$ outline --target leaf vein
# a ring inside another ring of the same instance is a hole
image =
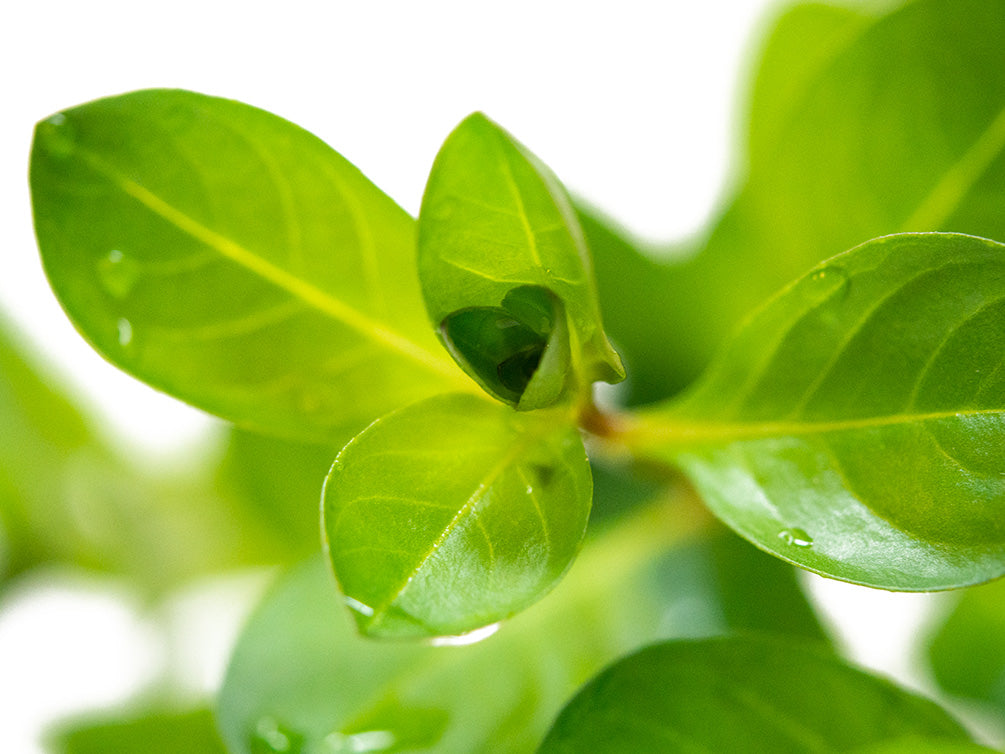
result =
[[[268,282],[346,326],[378,342],[387,349],[396,352],[429,370],[464,386],[466,393],[472,389],[454,364],[443,356],[436,355],[384,325],[232,240],[207,227],[132,179],[123,175],[92,153],[81,151],[81,156],[96,170],[105,176],[127,194],[172,225]]]

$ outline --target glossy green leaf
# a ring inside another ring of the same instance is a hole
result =
[[[222,754],[226,751],[217,731],[212,713],[207,708],[183,712],[157,712],[141,715],[125,715],[121,717],[85,720],[71,724],[63,724],[50,738],[49,750],[54,754],[185,754]]]
[[[361,631],[372,636],[414,637],[462,634],[512,615],[548,591],[568,567],[580,546],[588,520],[592,489],[590,471],[581,439],[568,417],[562,414],[520,414],[507,407],[465,394],[451,394],[418,403],[379,419],[340,452],[325,483],[323,504],[326,541],[336,575]]]
[[[429,315],[457,362],[492,395],[523,410],[545,407],[571,398],[594,380],[618,381],[624,377],[623,367],[603,331],[589,254],[569,198],[553,174],[529,151],[484,115],[476,113],[462,122],[447,139],[436,158],[424,195],[419,220],[419,273]]]
[[[936,705],[844,663],[833,655],[790,639],[749,636],[667,643],[649,647],[611,666],[583,688],[562,711],[539,751],[543,754],[567,752],[687,752],[726,751],[738,754],[842,752],[871,742],[912,735],[967,741],[964,730]]]
[[[1005,579],[990,584],[972,588],[964,593],[944,624],[934,636],[928,650],[929,660],[936,679],[943,690],[955,695],[987,704],[996,710],[999,719],[1005,719]]]
[[[340,156],[312,135],[273,115],[237,102],[176,90],[150,90],[99,100],[57,114],[38,124],[32,153],[31,182],[36,230],[46,271],[59,299],[79,329],[106,358],[151,385],[240,424],[302,440],[327,441],[355,431],[391,409],[437,393],[473,388],[430,333],[418,288],[412,219]]]
[[[698,386],[684,398],[644,414],[634,432],[639,451],[679,463],[713,511],[731,527],[762,548],[810,570],[849,581],[898,590],[942,589],[988,580],[1005,572],[1005,461],[1001,452],[1005,436],[1005,246],[984,239],[950,234],[907,234],[877,239],[833,259],[782,292],[748,321]]]
[[[674,394],[695,379],[742,320],[770,295],[823,260],[874,237],[902,231],[955,231],[1005,241],[1005,151],[1005,1],[997,0],[924,0],[885,2],[797,4],[778,19],[762,49],[748,111],[745,147],[737,163],[737,190],[706,236],[688,244],[691,255],[658,265],[641,258],[624,235],[593,227],[590,238],[608,330],[625,355],[641,401]],[[620,306],[638,310],[619,319],[609,300],[633,292]],[[636,271],[631,288],[618,286],[617,277]],[[628,337],[624,331],[633,327],[647,334]],[[613,263],[603,260],[605,252],[616,255]]]
[[[618,656],[645,643],[673,635],[697,636],[766,624],[773,614],[784,625],[788,618],[768,610],[750,624],[728,622],[750,616],[753,608],[728,608],[724,602],[739,597],[725,589],[701,539],[694,536],[702,518],[676,498],[657,497],[594,534],[567,575],[549,596],[502,624],[496,633],[471,646],[432,646],[411,642],[376,642],[358,637],[336,594],[330,574],[318,560],[290,572],[280,580],[249,621],[234,651],[219,702],[220,729],[234,754],[250,754],[265,732],[277,730],[302,743],[305,752],[337,742],[347,751],[362,741],[357,734],[380,730],[411,742],[405,749],[434,752],[533,751],[565,700],[587,679]],[[777,610],[791,583],[762,569],[763,582],[749,599],[778,588],[770,603]],[[623,493],[618,487],[596,489],[598,506],[623,507],[627,502],[610,499]],[[752,557],[775,564],[775,574],[793,569],[747,546]]]

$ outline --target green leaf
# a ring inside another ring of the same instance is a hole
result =
[[[50,738],[50,750],[55,754],[177,754],[224,754],[226,750],[217,732],[212,713],[207,708],[183,712],[153,712],[148,714],[85,720],[69,724],[64,723]]]
[[[983,239],[951,234],[908,234],[877,239],[833,259],[788,288],[751,317],[696,388],[679,401],[645,412],[629,438],[640,452],[678,463],[717,516],[759,547],[810,570],[852,582],[896,590],[944,589],[985,581],[1005,572],[1005,468],[1001,451],[1005,436],[1005,246]]]
[[[545,407],[574,397],[594,380],[618,381],[624,377],[622,365],[603,332],[591,261],[575,214],[560,182],[532,153],[484,115],[477,113],[464,120],[447,139],[436,158],[424,195],[419,220],[419,274],[429,315],[455,359],[490,394],[523,410]]]
[[[548,597],[504,623],[495,634],[471,646],[433,646],[412,642],[377,642],[358,637],[333,588],[331,575],[318,559],[285,574],[251,617],[235,648],[219,701],[220,729],[234,754],[251,754],[263,731],[282,730],[308,752],[337,741],[347,750],[367,740],[351,737],[370,731],[384,731],[411,743],[402,748],[431,752],[532,751],[563,704],[582,683],[619,655],[670,635],[707,635],[728,630],[754,610],[724,608],[724,600],[742,598],[724,590],[702,539],[691,539],[701,527],[701,509],[693,510],[675,495],[670,501],[664,492],[607,527],[591,527],[592,536],[568,574]],[[618,488],[597,488],[598,506],[627,506],[610,498],[622,494]],[[775,574],[793,569],[747,546],[750,556],[775,564]],[[783,577],[771,606],[777,609],[789,589]],[[766,626],[773,612],[768,611],[754,622]]]
[[[645,404],[664,398],[679,387],[681,339],[701,336],[677,331],[669,326],[679,314],[680,302],[669,295],[670,283],[670,266],[647,253],[640,242],[630,239],[629,234],[591,209],[578,205],[578,216],[594,261],[600,305],[604,314],[606,330],[616,345],[626,367],[627,381],[620,391],[628,405]]]
[[[761,54],[746,126],[747,142],[738,164],[738,189],[708,233],[690,245],[691,256],[656,265],[634,262],[633,267],[654,267],[628,290],[605,282],[606,271],[622,269],[602,260],[603,253],[619,248],[591,232],[605,317],[613,339],[624,348],[631,378],[641,384],[639,400],[654,400],[677,392],[696,378],[740,322],[765,299],[816,264],[870,238],[902,231],[954,231],[1005,241],[1005,209],[1001,189],[1005,179],[1005,7],[1002,0],[916,0],[908,3],[884,2],[855,3],[839,9],[824,3],[797,4],[778,20]],[[633,349],[608,301],[625,290],[634,292],[624,306],[637,305],[637,315],[619,320],[648,334],[638,339],[656,343],[651,351]]]
[[[929,660],[936,679],[942,689],[954,695],[985,703],[996,709],[998,718],[1005,716],[1005,581],[1000,581],[969,589],[964,593],[944,624],[933,638],[928,650]]]
[[[430,399],[381,418],[347,445],[338,456],[325,483],[323,504],[326,541],[337,578],[362,632],[373,636],[418,637],[465,633],[512,615],[548,591],[569,566],[581,544],[589,514],[592,490],[590,471],[581,439],[568,416],[552,412],[529,415],[470,395],[454,394]]]
[[[726,751],[738,754],[755,753],[842,752],[856,746],[912,734],[966,741],[966,734],[955,721],[934,704],[854,668],[818,648],[788,639],[750,636],[667,643],[646,648],[607,669],[583,688],[563,710],[539,751],[543,754],[566,752],[687,752]]]
[[[296,553],[296,561],[318,550],[321,542],[318,511],[322,488],[333,459],[348,437],[339,446],[297,443],[234,428],[230,430],[225,453],[218,466],[218,482],[225,492],[233,496],[250,521],[278,544],[283,552]]]
[[[760,551],[724,527],[713,530],[702,544],[703,557],[707,560],[710,580],[715,586],[705,601],[717,605],[726,628],[750,631],[786,634],[822,641],[826,640],[826,633],[798,583],[796,571],[793,567]]]
[[[161,390],[245,426],[306,441],[328,441],[356,431],[387,411],[433,394],[473,388],[428,331],[417,281],[413,221],[344,159],[312,135],[275,116],[240,103],[177,90],[147,90],[92,102],[55,115],[37,125],[32,154],[31,181],[36,230],[46,272],[63,306],[83,334],[110,361]]]
[[[291,552],[272,528],[277,521],[260,516],[243,497],[220,490],[205,459],[157,470],[127,461],[107,445],[94,423],[60,387],[58,377],[27,347],[7,332],[6,323],[0,318],[0,473],[0,534],[6,541],[5,563],[0,562],[0,581],[46,563],[68,563],[103,572],[129,574],[142,588],[158,592],[210,571],[286,559]],[[308,508],[312,511],[312,550],[317,548],[317,506],[323,470]]]
[[[73,403],[59,391],[54,379],[40,371],[31,353],[12,336],[6,320],[0,318],[0,425],[3,429],[0,433],[0,531],[7,544],[0,565],[0,580],[5,575],[13,576],[31,566],[56,556],[50,546],[58,543],[43,540],[41,534],[52,528],[63,529],[59,536],[59,547],[64,553],[72,548],[65,531],[65,471],[73,462],[74,458],[94,451],[98,443],[84,417]]]

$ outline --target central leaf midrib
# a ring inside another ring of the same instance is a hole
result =
[[[462,521],[471,513],[495,481],[535,442],[552,430],[542,424],[543,431],[525,433],[515,439],[505,454],[485,475],[479,482],[472,494],[468,497],[427,550],[410,570],[402,581],[380,605],[374,607],[374,620],[377,621],[402,595],[411,582],[423,567],[436,553]]]
[[[236,242],[205,226],[145,187],[121,174],[96,155],[80,148],[80,157],[129,196],[184,233],[215,250],[223,256],[331,318],[430,370],[438,373],[468,388],[467,381],[462,379],[453,363],[430,352],[421,346],[307,282],[275,265]]]
[[[973,409],[866,417],[844,420],[765,422],[709,422],[692,424],[678,420],[671,416],[650,415],[641,417],[637,425],[626,432],[626,438],[630,444],[643,448],[650,446],[678,446],[682,449],[692,445],[720,442],[731,442],[779,437],[818,435],[912,424],[955,418],[964,418],[1005,414],[1005,408]]]

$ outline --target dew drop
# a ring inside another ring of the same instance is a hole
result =
[[[73,152],[76,146],[76,131],[64,113],[57,113],[39,125],[37,134],[38,142],[44,146],[49,155],[58,158],[66,158]]]
[[[430,641],[430,646],[462,646],[477,643],[486,639],[494,634],[499,630],[501,623],[497,622],[474,630],[466,633],[452,636],[442,636],[434,638]]]
[[[349,596],[344,596],[344,604],[352,610],[366,617],[371,617],[375,614],[373,608],[366,604]]]
[[[119,344],[124,347],[131,345],[133,341],[133,328],[129,320],[121,317],[117,322],[117,331]]]
[[[387,751],[395,747],[397,740],[394,734],[388,730],[373,730],[349,734],[338,732],[331,733],[324,740],[324,754],[341,754],[350,752],[354,753],[379,752]]]
[[[803,529],[796,527],[784,529],[777,534],[778,538],[788,545],[798,547],[810,547],[813,543],[812,537]]]
[[[254,754],[298,754],[302,752],[304,737],[285,726],[271,716],[266,716],[258,720],[252,737],[251,750]]]
[[[850,285],[848,273],[841,267],[837,265],[828,265],[817,270],[811,274],[812,292],[815,297],[824,298],[837,295],[842,298],[847,295]]]
[[[140,268],[138,262],[128,256],[120,249],[113,249],[98,261],[97,266],[98,276],[102,286],[106,292],[119,299],[125,298],[133,289],[140,276]]]

